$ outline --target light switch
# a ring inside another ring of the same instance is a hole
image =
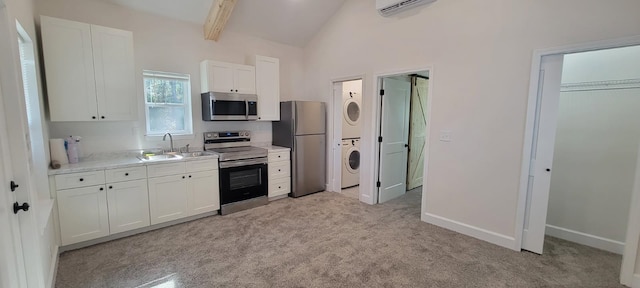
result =
[[[439,140],[442,142],[451,142],[452,140],[451,131],[449,130],[441,130]]]

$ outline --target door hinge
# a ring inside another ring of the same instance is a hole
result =
[[[381,136],[378,137],[378,142],[381,143],[383,142],[383,137]]]
[[[381,187],[381,182],[379,181],[377,181],[376,186],[377,187],[379,187],[377,188]]]
[[[380,91],[380,96],[384,96],[385,95],[385,91],[386,90],[382,89]]]

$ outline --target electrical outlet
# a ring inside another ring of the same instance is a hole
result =
[[[439,140],[442,142],[451,142],[452,140],[451,131],[449,130],[441,130]]]

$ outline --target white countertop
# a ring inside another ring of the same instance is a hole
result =
[[[275,152],[288,151],[292,150],[290,148],[272,145],[269,143],[252,143],[252,146],[268,149],[270,153],[271,152]]]
[[[175,162],[194,161],[212,159],[218,159],[218,155],[206,155],[194,157],[184,157],[180,159],[157,161],[142,161],[136,157],[140,153],[124,152],[116,152],[110,153],[98,154],[83,158],[79,163],[62,165],[60,169],[53,169],[49,168],[48,175],[53,175],[93,171],[107,169],[141,166],[151,165]]]

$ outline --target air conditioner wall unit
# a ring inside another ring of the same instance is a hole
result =
[[[434,2],[437,0],[376,0],[376,8],[380,14],[385,17],[413,8],[417,6]]]

